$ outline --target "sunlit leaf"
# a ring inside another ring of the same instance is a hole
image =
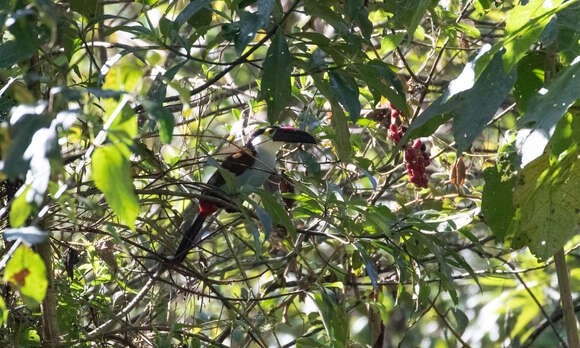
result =
[[[96,149],[92,156],[92,164],[93,176],[96,187],[104,193],[107,201],[111,208],[119,217],[119,219],[133,229],[139,209],[138,199],[134,191],[131,169],[131,164],[128,159],[128,152],[124,145],[107,145]]]
[[[11,227],[19,227],[23,226],[30,215],[32,211],[32,205],[26,201],[26,194],[29,188],[25,188],[27,189],[14,199],[10,208],[9,219]]]
[[[12,256],[6,266],[4,273],[4,281],[8,283],[19,292],[23,297],[24,302],[31,307],[37,307],[43,300],[48,286],[48,282],[46,276],[46,269],[43,261],[39,255],[34,252],[27,246],[21,245]]]
[[[4,300],[2,296],[0,296],[0,325],[1,327],[8,318],[8,310],[6,307]]]
[[[580,97],[580,57],[577,57],[571,65],[559,73],[548,85],[541,89],[534,95],[529,100],[526,114],[520,119],[519,124],[528,128],[521,130],[518,134],[518,149],[522,156],[522,164],[526,165],[542,154],[546,145],[556,129],[556,125],[565,113],[568,108]]]
[[[527,4],[513,7],[508,16],[504,36],[506,41],[503,45],[506,51],[502,59],[506,71],[510,72],[517,62],[526,55],[531,45],[538,39],[544,28],[549,22],[554,12],[554,10],[563,0],[552,0],[548,2],[544,0],[530,0]]]
[[[574,235],[580,232],[580,168],[580,151],[577,145],[572,148],[555,163],[550,164],[548,152],[528,164],[518,176],[514,194],[514,205],[517,210],[514,223],[514,234],[511,247],[517,248],[528,246],[531,252],[540,260],[546,260],[562,247]]]
[[[481,132],[487,124],[493,117],[515,82],[515,70],[508,74],[504,72],[500,54],[496,55],[477,81],[475,81],[474,62],[468,63],[459,77],[450,83],[449,87],[445,94],[434,102],[411,123],[401,142],[404,143],[409,139],[425,133],[425,129],[434,130],[439,122],[445,121],[448,114],[453,115],[453,132],[457,146],[457,152],[461,153],[469,149],[473,141]]]

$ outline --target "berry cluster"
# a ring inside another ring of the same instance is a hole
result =
[[[391,110],[391,120],[388,132],[388,137],[394,141],[395,143],[399,143],[404,133],[405,129],[401,124],[400,111],[393,106],[393,105],[389,103],[389,106]]]
[[[407,171],[410,176],[410,181],[418,187],[422,187],[426,188],[428,184],[428,178],[426,174],[426,168],[430,163],[430,154],[426,150],[426,146],[422,143],[420,139],[417,139],[413,145],[405,150],[405,159],[407,163],[406,165]]]

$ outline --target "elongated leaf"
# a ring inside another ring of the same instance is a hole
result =
[[[130,163],[128,159],[128,152],[124,145],[109,145],[96,149],[92,157],[92,161],[93,177],[97,188],[103,192],[108,203],[113,211],[118,215],[120,220],[132,229],[135,227],[135,222],[139,209],[138,200],[133,187]]]
[[[352,148],[350,142],[350,134],[348,126],[348,120],[338,101],[338,97],[331,88],[329,82],[322,79],[321,74],[313,75],[315,84],[322,94],[328,98],[331,104],[332,114],[331,125],[335,132],[334,137],[334,145],[339,159],[344,162],[350,162],[352,155]]]
[[[342,307],[336,303],[336,301],[323,290],[323,291],[311,293],[310,294],[316,304],[321,317],[332,348],[346,348],[348,343],[349,329],[347,317],[346,313]]]
[[[374,96],[375,101],[378,102],[383,95],[386,98],[399,110],[404,114],[409,115],[409,111],[406,102],[405,96],[401,82],[397,79],[396,75],[387,64],[377,60],[364,64],[357,64],[353,67],[359,72],[359,78],[366,82]]]
[[[18,291],[22,296],[24,301],[29,307],[34,308],[40,305],[45,296],[48,285],[46,274],[46,268],[44,263],[40,256],[33,251],[27,245],[21,245],[15,252],[7,263],[3,279]]]
[[[19,227],[23,226],[30,215],[32,211],[32,205],[26,201],[26,195],[29,188],[25,188],[27,189],[14,199],[10,208],[9,216],[9,220],[11,227]]]
[[[366,252],[364,246],[358,243],[353,244],[361,257],[362,261],[364,262],[365,268],[369,277],[374,288],[378,288],[378,272],[377,272],[371,259]]]
[[[567,110],[580,96],[580,56],[574,60],[571,66],[560,72],[557,77],[550,82],[546,87],[541,89],[533,96],[529,100],[526,114],[520,120],[519,124],[524,127],[529,127],[529,129],[524,129],[518,133],[518,148],[522,155],[522,165],[525,165],[541,155],[544,151],[546,145],[554,133],[557,124]]]
[[[6,323],[6,321],[8,317],[8,310],[6,307],[3,297],[0,296],[0,326],[2,326],[5,321]]]
[[[291,92],[291,85],[290,74],[292,70],[291,58],[285,38],[279,31],[273,38],[265,59],[262,72],[262,83],[261,98],[265,100],[268,106],[268,121],[273,124],[278,120],[280,113],[286,105],[290,102]]]
[[[493,117],[511,89],[515,82],[515,70],[508,74],[504,73],[501,57],[498,53],[493,59],[477,81],[474,80],[476,75],[474,69],[476,60],[467,64],[460,76],[450,83],[448,90],[413,121],[400,143],[405,143],[409,138],[413,138],[425,133],[425,128],[432,130],[447,119],[446,115],[453,115],[453,132],[457,146],[458,153],[468,150],[474,140]]]
[[[345,72],[341,71],[330,71],[329,74],[330,84],[339,101],[348,112],[351,121],[354,123],[360,118],[360,113],[361,107],[359,99],[359,91],[355,80]]]

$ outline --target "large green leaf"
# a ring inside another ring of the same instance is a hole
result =
[[[510,12],[506,21],[506,26],[504,35],[505,41],[503,45],[507,51],[503,56],[503,60],[505,71],[511,71],[517,62],[526,55],[530,47],[540,36],[544,28],[549,22],[562,0],[553,0],[548,2],[544,0],[531,0],[524,6],[515,6]]]
[[[316,304],[321,317],[332,348],[346,348],[348,345],[349,329],[347,317],[345,310],[323,289],[322,291],[311,293],[310,294]]]
[[[427,10],[437,4],[437,1],[431,0],[391,0],[389,1],[385,1],[383,6],[385,10],[394,14],[390,26],[397,28],[403,28],[407,30],[407,36],[410,41],[413,37],[416,30]]]
[[[360,28],[361,32],[365,38],[370,39],[372,33],[373,27],[373,23],[368,19],[369,13],[366,7],[364,0],[345,0],[345,10],[346,14],[352,21],[355,24]]]
[[[400,143],[404,144],[409,138],[413,138],[425,133],[425,128],[433,129],[446,120],[445,114],[451,114],[453,118],[453,132],[457,146],[458,153],[468,150],[474,140],[481,132],[488,122],[492,119],[514,84],[516,75],[515,70],[506,75],[503,69],[501,55],[497,54],[486,68],[477,81],[474,81],[476,75],[474,69],[477,58],[481,57],[485,52],[481,52],[475,60],[467,64],[460,76],[451,82],[445,94],[433,103],[412,122]]]
[[[123,145],[119,144],[117,145],[108,145],[96,149],[92,156],[92,163],[93,177],[97,188],[103,192],[108,203],[113,211],[118,215],[120,220],[132,229],[135,227],[135,222],[139,209],[138,199],[134,191],[132,180],[131,165],[128,156],[128,149]]]
[[[25,245],[21,245],[15,252],[7,263],[3,279],[20,292],[23,297],[24,302],[31,307],[37,307],[44,299],[48,285],[45,265],[41,257]]]
[[[376,102],[383,96],[389,100],[394,106],[404,114],[409,115],[409,112],[402,84],[398,79],[396,75],[386,63],[374,60],[367,63],[354,65],[354,69],[358,71],[359,75],[359,78],[366,82],[373,95]]]
[[[548,152],[537,158],[526,166],[518,176],[514,194],[514,204],[516,212],[513,228],[514,233],[511,246],[517,248],[528,246],[531,252],[540,260],[546,260],[558,250],[574,235],[580,232],[580,149],[576,143],[560,159],[551,165]]]
[[[517,70],[517,79],[514,86],[514,97],[517,103],[518,109],[525,113],[530,98],[542,87],[544,80],[545,53],[535,52],[527,55],[518,63]]]
[[[7,41],[0,46],[0,68],[9,68],[13,65],[24,60],[29,58],[33,55],[34,51],[31,47],[25,46],[27,45],[22,46],[20,41]]]
[[[331,8],[334,4],[331,4],[329,1],[323,0],[317,1],[306,1],[304,4],[305,11],[313,17],[318,17],[322,19],[334,28],[339,35],[345,40],[348,45],[343,48],[350,53],[355,55],[360,53],[362,49],[362,41],[360,37],[352,33],[349,29],[342,17]]]
[[[291,82],[290,75],[292,70],[291,57],[286,41],[283,34],[279,32],[272,38],[271,44],[268,50],[263,66],[262,75],[261,98],[265,99],[268,106],[268,119],[270,123],[274,124],[278,119],[280,113],[286,105],[290,102],[291,92]]]
[[[320,91],[329,101],[331,105],[332,112],[331,125],[334,130],[334,145],[339,159],[344,162],[349,163],[352,157],[352,148],[350,142],[350,133],[348,125],[348,120],[338,101],[338,97],[334,92],[327,80],[322,79],[321,74],[313,75],[316,86]]]
[[[503,241],[510,225],[514,214],[513,199],[513,188],[515,184],[515,178],[513,177],[503,181],[497,167],[489,167],[483,171],[485,184],[482,195],[482,204],[481,209],[487,224],[491,229],[494,234],[499,241]]]
[[[350,120],[354,123],[360,118],[360,113],[361,107],[359,99],[359,91],[355,79],[347,73],[343,71],[333,71],[328,72],[331,87],[338,98],[338,100],[349,113]]]
[[[542,154],[547,143],[554,133],[557,124],[567,110],[580,96],[580,56],[573,63],[573,64],[562,71],[548,85],[541,89],[533,96],[529,100],[526,114],[519,121],[520,126],[530,128],[521,130],[518,134],[518,143],[522,156],[522,161],[524,165],[530,162]]]
[[[179,14],[175,20],[174,24],[175,23],[177,30],[186,22],[199,11],[203,8],[207,8],[210,3],[210,0],[192,0]]]

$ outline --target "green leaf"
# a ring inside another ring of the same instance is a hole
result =
[[[235,48],[238,55],[241,55],[246,47],[255,37],[257,32],[261,27],[262,20],[261,16],[256,13],[250,13],[242,10],[239,14],[240,18],[239,25],[239,31],[236,32],[234,40]]]
[[[355,243],[354,246],[361,258],[364,263],[365,268],[373,286],[376,289],[378,286],[378,278],[379,276],[377,271],[372,260],[368,255],[363,245],[359,243]]]
[[[281,111],[290,102],[291,94],[291,81],[290,76],[292,69],[291,58],[286,41],[282,33],[278,32],[273,37],[264,62],[262,72],[262,83],[261,98],[265,100],[268,106],[268,120],[272,124],[277,122]]]
[[[370,39],[372,33],[373,27],[372,22],[368,19],[369,12],[364,4],[364,0],[347,0],[345,3],[345,10],[346,14],[352,21],[355,24],[360,28],[361,32],[365,38]]]
[[[96,149],[92,156],[92,163],[93,177],[97,188],[103,192],[108,203],[113,211],[118,215],[120,220],[134,230],[135,226],[135,222],[139,209],[138,199],[135,193],[132,181],[131,164],[128,158],[128,149],[123,145],[119,144],[117,145],[108,145]]]
[[[343,162],[348,163],[352,158],[352,148],[350,142],[350,134],[348,126],[348,122],[347,118],[342,109],[337,103],[333,102],[331,105],[332,113],[331,126],[334,128],[335,132],[334,144],[337,152],[338,158]]]
[[[349,114],[351,122],[355,123],[360,117],[360,113],[361,107],[359,99],[359,91],[355,80],[350,75],[343,71],[339,71],[333,70],[328,73],[331,87],[337,97],[339,102],[342,104]]]
[[[0,68],[10,68],[15,64],[30,58],[34,53],[34,47],[30,47],[26,45],[22,45],[20,41],[13,40],[4,42],[0,47]]]
[[[14,228],[23,226],[26,222],[31,213],[33,208],[31,204],[26,201],[26,195],[29,190],[28,186],[19,196],[14,199],[10,208],[9,216],[10,226]]]
[[[160,139],[163,143],[167,144],[171,142],[173,134],[174,125],[175,121],[172,113],[160,103],[156,102],[146,101],[142,104],[147,111],[150,116],[158,122],[159,127]]]
[[[2,296],[0,296],[0,326],[1,326],[7,321],[8,315],[8,310],[6,307],[4,300]]]
[[[384,10],[394,14],[390,27],[399,28],[403,28],[407,30],[407,36],[410,42],[412,40],[416,29],[424,16],[426,11],[436,5],[438,1],[430,0],[392,0],[388,1],[385,1],[382,6]]]
[[[374,96],[375,102],[379,101],[381,96],[383,96],[389,100],[393,105],[405,115],[409,115],[409,112],[403,87],[396,75],[391,69],[389,65],[380,61],[374,60],[364,64],[355,64],[353,68],[359,72],[359,78],[366,82]]]
[[[514,7],[510,12],[506,21],[503,46],[507,50],[503,56],[503,64],[506,71],[510,72],[517,62],[526,55],[531,46],[540,36],[544,28],[549,22],[562,0],[554,0],[547,2],[544,0],[530,0],[525,6],[519,5]]]
[[[321,291],[312,293],[309,294],[315,302],[322,320],[332,348],[346,348],[348,344],[349,330],[348,322],[346,313],[343,308],[332,297],[328,295],[325,289]]]
[[[290,233],[293,238],[296,238],[296,231],[294,226],[287,212],[282,206],[274,197],[271,193],[262,190],[259,194],[262,200],[262,205],[267,213],[269,214],[273,222],[282,225]]]
[[[174,22],[178,31],[181,27],[186,22],[201,9],[206,7],[210,4],[210,0],[192,0],[178,15]]]
[[[578,30],[578,20],[580,17],[580,1],[572,4],[557,14],[556,21],[557,34],[558,38],[557,45],[559,53],[565,62],[570,62],[577,56],[580,51],[580,30]]]
[[[503,182],[499,173],[496,167],[491,167],[484,170],[483,174],[485,181],[482,197],[482,212],[488,225],[498,240],[503,241],[508,229],[514,214],[513,199],[513,188],[515,184],[515,177]]]
[[[102,16],[102,11],[103,7],[99,0],[70,0],[70,5],[72,9],[85,17],[90,20],[93,19],[98,18]]]
[[[474,70],[475,62],[486,52],[482,52],[476,57],[475,61],[468,63],[459,77],[452,81],[444,95],[431,104],[424,112],[414,119],[400,143],[404,144],[410,138],[414,138],[425,132],[425,128],[434,129],[446,119],[445,114],[453,114],[453,132],[457,146],[457,152],[461,153],[469,149],[473,141],[481,132],[486,125],[493,117],[515,82],[515,70],[508,74],[504,72],[500,54],[496,54],[478,80],[474,82],[475,74]]]
[[[580,148],[576,145],[560,156],[560,161],[550,164],[548,152],[537,158],[526,166],[518,176],[514,194],[514,203],[516,210],[514,225],[514,234],[511,246],[517,248],[528,246],[531,252],[539,259],[544,261],[550,257],[558,250],[574,235],[580,232]]]
[[[550,140],[550,153],[551,159],[556,159],[565,151],[574,145],[580,143],[580,118],[578,113],[573,114],[567,113],[558,123],[551,139]]]
[[[517,69],[517,79],[514,86],[514,97],[520,110],[524,112],[526,111],[527,105],[530,98],[535,93],[543,86],[544,78],[544,73],[545,53],[541,52],[533,52],[524,57],[518,64]]]
[[[518,134],[518,148],[521,149],[522,161],[524,165],[530,162],[542,154],[546,145],[556,129],[556,125],[565,113],[568,108],[580,97],[580,58],[576,58],[572,65],[563,70],[547,85],[530,98],[528,105],[526,114],[519,121],[519,126],[531,128],[521,130]]]
[[[348,45],[343,49],[354,55],[359,54],[362,50],[362,44],[361,39],[350,31],[345,22],[340,15],[334,12],[329,5],[329,4],[324,1],[306,1],[304,4],[305,11],[313,17],[318,17],[322,19],[334,28],[339,35],[345,40]]]
[[[48,285],[45,265],[41,257],[25,245],[21,245],[15,252],[7,263],[3,280],[7,282],[21,294],[25,303],[32,308],[37,307],[44,299]]]

